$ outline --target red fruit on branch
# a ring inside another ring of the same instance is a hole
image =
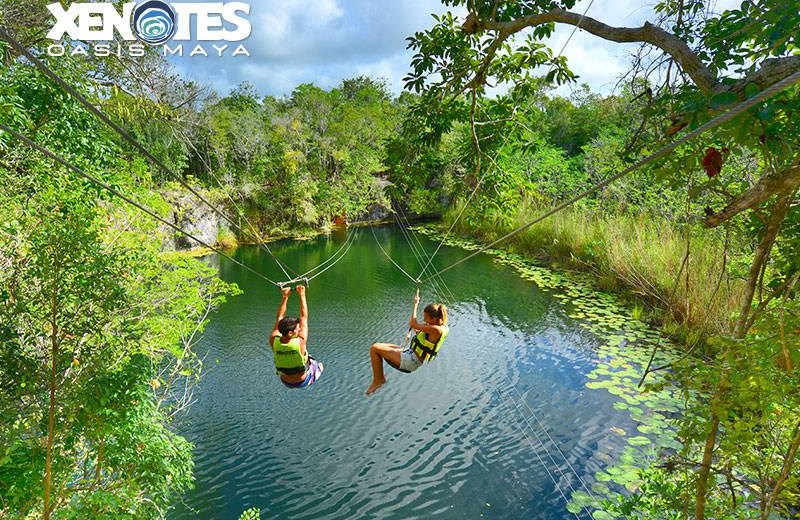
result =
[[[712,178],[718,175],[721,171],[723,164],[723,158],[721,152],[717,149],[713,147],[709,147],[706,152],[701,162],[702,166],[709,178]]]

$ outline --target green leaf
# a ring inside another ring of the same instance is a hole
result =
[[[712,97],[711,102],[711,108],[717,109],[737,102],[738,100],[737,95],[731,92],[723,92],[717,94]]]

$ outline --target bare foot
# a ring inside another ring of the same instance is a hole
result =
[[[373,393],[386,383],[386,379],[384,377],[382,380],[377,382],[374,380],[368,389],[367,388],[366,395],[370,395]]]

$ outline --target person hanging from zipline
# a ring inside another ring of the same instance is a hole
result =
[[[373,375],[372,382],[366,392],[367,396],[372,394],[386,382],[383,367],[384,360],[391,366],[399,371],[409,373],[414,371],[425,363],[434,359],[438,353],[449,331],[447,324],[448,319],[446,306],[441,304],[428,304],[423,311],[423,322],[419,322],[416,317],[419,301],[420,301],[418,288],[413,301],[413,308],[409,324],[409,333],[416,332],[407,348],[387,343],[374,343],[370,349],[371,364]]]
[[[281,288],[282,299],[277,314],[277,318],[272,332],[270,336],[270,345],[273,353],[276,371],[284,385],[290,388],[305,388],[316,382],[322,374],[324,365],[309,355],[307,350],[308,326],[308,307],[305,293],[306,287],[302,285],[297,285],[296,290],[300,298],[300,313],[299,318],[285,316],[287,304],[291,291],[290,287]]]

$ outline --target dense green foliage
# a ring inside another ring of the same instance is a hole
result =
[[[235,197],[243,200],[272,227],[315,227],[328,223],[337,216],[361,214],[371,205],[384,200],[375,174],[383,172],[383,140],[393,132],[399,112],[384,84],[364,77],[344,80],[338,88],[326,91],[310,84],[299,85],[288,98],[268,97],[260,101],[251,86],[245,84],[224,99],[207,99],[198,115],[200,124],[193,131],[197,140],[195,156],[189,156],[194,166],[190,171],[197,177],[222,186],[231,181],[238,187]]]
[[[327,91],[310,84],[300,85],[286,98],[260,98],[252,85],[245,83],[222,99],[213,92],[192,103],[158,103],[114,90],[106,108],[132,130],[132,134],[170,168],[169,172],[157,171],[155,180],[160,183],[189,175],[209,188],[218,189],[229,210],[256,224],[257,230],[245,229],[248,234],[294,231],[324,227],[336,218],[359,215],[374,204],[385,202],[378,177],[383,171],[383,141],[394,131],[401,109],[392,99],[383,83],[362,76],[343,81],[338,88]]]
[[[172,418],[189,400],[202,363],[192,348],[211,310],[237,289],[216,279],[215,270],[199,261],[161,252],[162,231],[131,208],[121,206],[104,192],[2,134],[0,147],[0,349],[0,516],[14,518],[162,518],[171,502],[192,483],[191,446],[170,429]],[[151,190],[147,170],[120,147],[92,116],[25,64],[0,69],[0,103],[3,121],[166,215],[171,209]],[[77,64],[61,63],[58,71],[81,85],[82,69]]]

